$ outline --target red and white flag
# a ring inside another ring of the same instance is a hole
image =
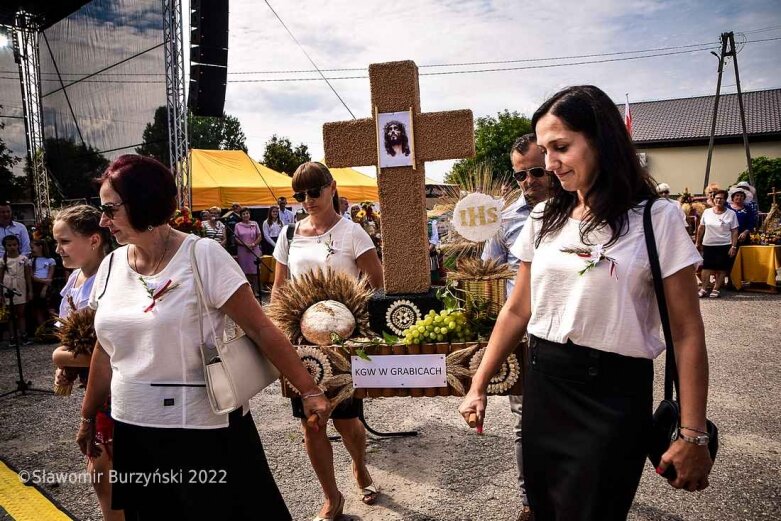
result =
[[[628,98],[628,93],[626,94],[625,113],[625,123],[628,133],[631,137],[633,132],[632,117],[629,103]]]

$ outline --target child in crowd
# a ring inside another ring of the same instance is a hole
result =
[[[6,291],[13,291],[13,309],[9,309],[9,313],[14,313],[16,318],[17,331],[11,331],[11,339],[26,345],[30,343],[27,339],[26,330],[25,303],[31,300],[32,294],[31,272],[29,259],[20,252],[20,239],[14,235],[8,235],[1,239],[5,252],[0,260],[0,280],[5,287],[0,293],[0,307],[10,306],[10,301],[6,297]]]
[[[94,280],[94,276],[110,246],[110,239],[108,230],[99,226],[101,212],[95,208],[85,205],[78,205],[64,210],[57,215],[52,231],[57,244],[57,253],[61,256],[64,267],[73,271],[61,293],[62,298],[59,315],[63,320],[74,310],[80,310],[87,307]],[[98,456],[88,458],[87,469],[93,477],[92,482],[105,520],[125,520],[123,511],[111,510],[111,485],[109,481],[109,473],[112,467],[112,455],[113,421],[110,417],[109,405],[107,402],[94,419],[97,431],[96,441],[99,445]],[[64,346],[60,346],[53,352],[53,360],[57,368],[55,375],[55,386],[68,386],[73,382],[66,374],[65,368],[89,368],[91,356],[84,354],[75,355]]]
[[[39,326],[47,320],[49,313],[50,293],[56,262],[53,258],[50,258],[48,246],[44,240],[33,240],[31,243],[31,268],[32,286],[33,292],[31,304],[33,309],[33,315],[36,321],[36,326]]]

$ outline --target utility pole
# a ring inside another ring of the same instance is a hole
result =
[[[710,173],[715,136],[715,131],[718,114],[721,84],[722,80],[724,63],[727,57],[732,57],[734,66],[737,90],[737,94],[742,127],[742,134],[750,182],[753,187],[754,183],[754,179],[746,124],[744,107],[742,97],[737,60],[737,54],[733,32],[721,33],[720,39],[722,44],[720,55],[713,53],[719,60],[717,85],[714,106],[705,175],[703,187],[703,193],[709,183]]]

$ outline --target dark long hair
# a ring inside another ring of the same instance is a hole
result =
[[[302,192],[306,190],[319,188],[331,184],[334,180],[333,176],[327,166],[319,162],[305,162],[300,165],[293,174],[292,181],[292,187],[295,192]],[[340,215],[340,208],[338,190],[334,190],[332,201],[333,209]]]
[[[399,127],[401,135],[400,136],[402,152],[407,157],[411,152],[409,145],[409,139],[406,133],[406,129],[404,124],[397,120],[393,120],[386,123],[383,128],[384,136],[384,146],[387,154],[393,157],[396,153],[388,138],[388,131],[392,125],[396,125]]]
[[[533,129],[542,117],[548,114],[556,116],[571,130],[583,134],[597,156],[597,164],[592,185],[585,194],[585,204],[589,210],[580,226],[581,241],[588,245],[588,235],[606,225],[610,227],[611,237],[607,245],[612,244],[628,230],[627,212],[645,200],[656,197],[655,184],[649,175],[641,166],[634,147],[617,107],[605,93],[593,85],[566,87],[544,102],[533,115],[532,124]],[[545,236],[555,234],[563,228],[578,202],[577,193],[565,191],[560,184],[555,183],[542,216],[542,227],[536,242],[537,247]]]

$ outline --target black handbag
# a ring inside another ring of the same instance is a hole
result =
[[[643,214],[644,233],[657,301],[666,345],[664,391],[664,398],[659,405],[653,415],[649,447],[649,459],[656,469],[659,465],[662,456],[668,449],[671,443],[678,438],[680,425],[679,380],[671,331],[659,260],[651,217],[651,210],[654,200],[647,201]],[[706,430],[709,437],[708,449],[712,460],[715,460],[718,449],[718,429],[710,420],[706,420]],[[675,479],[676,475],[675,469],[671,464],[661,476],[670,479]]]

